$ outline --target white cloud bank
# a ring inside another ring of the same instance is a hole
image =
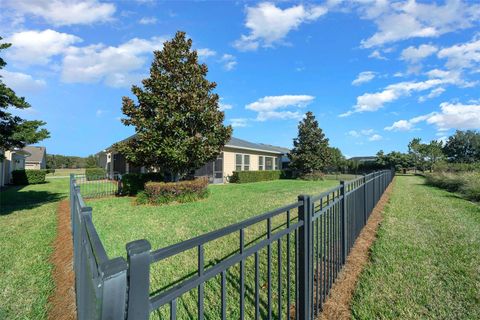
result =
[[[316,20],[328,12],[327,8],[320,6],[311,6],[297,5],[284,9],[277,7],[274,3],[264,2],[252,7],[247,7],[246,11],[247,13],[245,25],[250,31],[248,35],[243,35],[233,44],[237,49],[243,51],[256,50],[260,47],[271,47],[282,42],[289,32],[298,28],[301,24],[310,22]]]
[[[19,72],[12,72],[5,70],[0,70],[0,76],[2,77],[2,81],[9,87],[18,93],[22,94],[27,93],[36,92],[46,87],[46,82],[42,79],[34,79],[31,75]]]
[[[384,129],[388,131],[409,131],[414,130],[416,124],[423,122],[436,126],[438,130],[443,131],[451,129],[480,129],[480,104],[473,104],[451,103],[445,102],[440,104],[440,112],[434,112],[407,120],[400,120],[395,122],[390,126]]]
[[[257,112],[256,121],[264,121],[274,119],[300,119],[303,114],[296,110],[295,111],[283,110],[289,108],[294,108],[296,109],[301,108],[311,103],[315,97],[308,95],[282,95],[280,96],[267,96],[245,106],[245,108]]]
[[[114,3],[103,3],[96,0],[7,0],[6,5],[15,11],[17,15],[26,15],[39,17],[51,24],[56,26],[60,26],[80,24],[90,24],[98,22],[104,22],[112,20],[116,9]]]

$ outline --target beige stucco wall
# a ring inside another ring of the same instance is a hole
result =
[[[278,161],[279,154],[257,151],[253,150],[237,149],[235,148],[225,147],[223,151],[224,162],[223,175],[226,179],[227,178],[232,175],[235,170],[235,154],[246,154],[250,155],[250,166],[249,171],[255,171],[259,169],[259,156],[265,156],[274,157],[274,161]]]
[[[32,162],[26,162],[25,165],[25,169],[28,170],[37,170],[44,169],[41,166],[41,164],[37,162],[38,163]]]

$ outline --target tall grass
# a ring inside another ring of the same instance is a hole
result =
[[[438,172],[430,173],[425,175],[427,184],[441,188],[445,189],[451,192],[457,192],[461,194],[466,198],[473,201],[480,201],[480,172],[477,171],[473,172]]]

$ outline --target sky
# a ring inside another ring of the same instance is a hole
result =
[[[132,96],[131,87],[147,77],[153,50],[161,50],[164,41],[172,38],[178,30],[185,31],[192,40],[202,62],[209,66],[208,79],[217,83],[221,109],[225,111],[225,124],[234,126],[234,137],[256,142],[291,147],[297,134],[297,124],[308,110],[314,113],[332,146],[339,147],[347,157],[373,155],[379,151],[406,151],[408,142],[414,137],[420,137],[423,141],[444,140],[456,130],[480,129],[480,1],[399,1],[367,0],[311,2],[191,1],[0,0],[0,35],[13,46],[1,53],[8,64],[0,73],[3,81],[31,104],[33,108],[16,112],[24,118],[45,120],[52,137],[41,142],[51,154],[87,156],[93,154],[134,133],[134,127],[126,127],[120,122],[122,96]]]

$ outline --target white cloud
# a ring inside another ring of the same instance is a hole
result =
[[[91,24],[97,22],[111,21],[116,9],[115,5],[111,3],[101,3],[95,0],[81,0],[77,1],[71,0],[7,0],[7,5],[14,10],[17,14],[24,15],[30,15],[43,18],[47,22],[57,26],[80,24]]]
[[[444,91],[445,93],[446,89],[442,87],[438,87],[430,91],[428,95],[423,96],[419,97],[418,101],[421,103],[426,101],[426,100],[434,98],[440,96]]]
[[[380,92],[370,93],[366,93],[357,97],[357,104],[352,108],[354,109],[340,115],[342,118],[358,112],[371,112],[379,110],[386,104],[394,101],[402,97],[410,95],[415,92],[419,92],[436,88],[447,85],[470,86],[473,84],[468,83],[461,79],[460,73],[451,71],[446,71],[435,69],[425,73],[431,78],[427,80],[417,82],[409,81],[401,82],[389,85]],[[441,92],[437,91],[433,94],[440,94]]]
[[[421,122],[425,122],[436,126],[439,131],[445,131],[451,129],[480,129],[480,104],[473,104],[451,103],[445,102],[440,104],[440,112],[434,112],[407,120],[401,120],[397,121],[390,126],[384,129],[388,131],[409,131],[414,129],[414,125]]]
[[[401,59],[407,61],[411,63],[417,63],[421,60],[433,54],[438,51],[438,48],[435,46],[427,44],[423,44],[418,47],[411,46],[403,50],[401,54]]]
[[[443,59],[447,59],[446,66],[451,69],[464,69],[473,67],[477,67],[480,62],[480,36],[477,36],[476,38],[469,42],[452,46],[447,48],[441,49],[438,53],[438,57]]]
[[[225,70],[230,71],[234,69],[236,67],[237,63],[236,57],[230,54],[224,54],[220,60]]]
[[[360,134],[355,130],[350,130],[347,134],[351,136],[357,138],[355,137],[360,137]]]
[[[156,24],[157,22],[157,18],[153,17],[142,17],[139,21],[140,24],[145,25]]]
[[[380,138],[382,137],[377,134],[375,134],[375,130],[373,129],[363,129],[359,131],[355,130],[351,130],[346,134],[348,135],[355,138],[366,137],[368,137],[368,140],[371,141],[376,141],[382,139]]]
[[[145,64],[147,60],[147,55],[154,51],[162,48],[165,38],[159,37],[152,37],[150,40],[144,39],[134,38],[116,47],[97,44],[84,47],[70,47],[67,51],[63,60],[62,69],[62,80],[69,83],[94,83],[104,81],[107,85],[115,87],[127,86],[140,80],[145,75],[138,73]]]
[[[377,59],[382,60],[389,60],[384,56],[383,56],[381,52],[378,50],[374,50],[368,57]]]
[[[480,16],[480,5],[476,4],[468,4],[461,1],[446,1],[444,5],[438,5],[435,3],[418,3],[414,0],[401,2],[375,1],[358,1],[362,4],[359,10],[363,12],[362,18],[374,21],[378,29],[374,35],[367,39],[362,41],[362,46],[368,48],[413,38],[437,37],[443,34],[454,31],[471,27],[476,23]]]
[[[213,56],[215,56],[217,54],[216,51],[212,50],[208,48],[199,48],[201,49],[197,49],[197,53],[200,58],[207,58]]]
[[[18,32],[7,38],[5,42],[12,43],[12,47],[6,52],[8,59],[14,61],[19,62],[23,65],[43,65],[48,64],[53,56],[64,54],[65,52],[71,45],[83,41],[79,37],[66,33],[62,33],[49,29],[42,31],[38,31],[34,30]]]
[[[235,128],[240,127],[246,127],[248,123],[248,120],[245,118],[233,118],[231,119],[230,120],[231,126]]]
[[[219,102],[219,109],[222,111],[229,110],[233,108],[234,107],[230,104],[226,104],[221,102]]]
[[[317,19],[328,12],[327,8],[320,6],[311,6],[297,5],[284,9],[279,8],[275,4],[267,2],[263,2],[254,7],[247,7],[247,15],[245,25],[251,32],[247,35],[243,35],[233,44],[236,48],[242,51],[256,50],[259,47],[271,47],[276,44],[281,43],[290,31],[297,29],[301,24],[317,20]]]
[[[365,71],[360,73],[359,73],[356,79],[352,81],[353,86],[354,85],[358,85],[369,82],[370,81],[374,79],[376,75],[376,73],[371,71]]]
[[[261,121],[265,121],[271,119],[300,119],[302,116],[301,112],[295,111],[282,110],[288,108],[301,108],[307,105],[313,101],[315,97],[307,95],[283,95],[279,96],[267,96],[247,105],[246,104],[246,109],[258,112],[256,120]]]
[[[36,92],[46,87],[46,82],[42,79],[34,79],[31,75],[23,73],[17,72],[12,72],[5,70],[0,70],[0,75],[4,83],[9,87],[18,93],[22,94],[27,93]]]
[[[383,137],[382,136],[378,134],[373,134],[375,135],[370,136],[368,140],[371,141],[378,141],[383,139]]]

